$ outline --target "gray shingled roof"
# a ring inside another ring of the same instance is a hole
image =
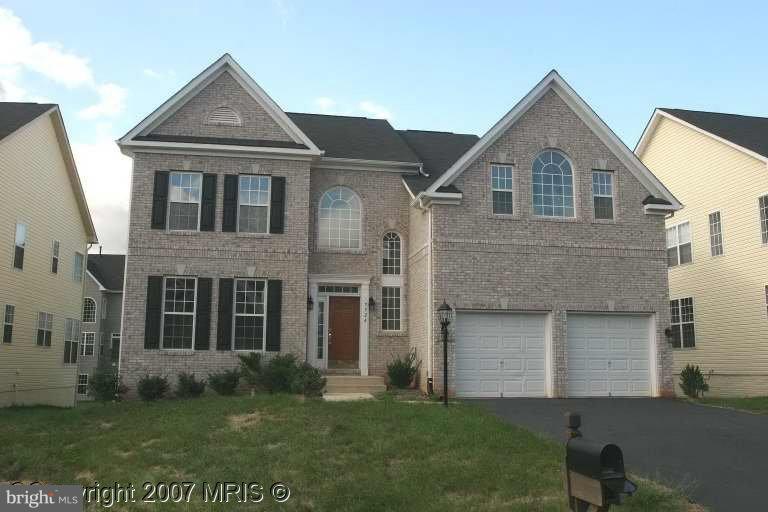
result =
[[[171,142],[205,144],[234,145],[261,147],[300,149],[307,149],[306,145],[289,141],[266,140],[260,139],[250,139],[234,138],[179,135],[151,134],[147,135],[133,137],[136,140],[143,141]]]
[[[291,119],[314,143],[319,148],[325,151],[325,157],[338,158],[387,161],[413,163],[421,163],[420,159],[403,140],[386,120],[357,117],[299,113],[286,113]]]
[[[411,130],[398,130],[397,132],[421,159],[424,165],[424,172],[430,176],[404,176],[405,181],[412,193],[417,194],[425,190],[448,169],[479,140],[478,136],[470,134],[457,134],[446,132]],[[458,192],[452,185],[447,187],[441,187],[440,192]]]
[[[768,158],[768,118],[732,114],[665,108],[659,109],[712,134],[713,134]]]
[[[57,105],[51,104],[25,103],[13,102],[0,102],[0,140],[1,140],[38,117],[45,112]]]
[[[104,287],[109,290],[118,291],[122,291],[123,287],[125,263],[125,255],[119,254],[89,254],[87,261],[87,269],[96,279]]]

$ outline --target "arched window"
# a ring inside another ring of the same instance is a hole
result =
[[[361,245],[361,202],[357,195],[349,188],[342,186],[337,186],[325,192],[320,200],[319,215],[319,247],[337,249],[359,249]]]
[[[560,217],[574,217],[574,199],[572,167],[568,159],[560,152],[556,150],[544,150],[535,159],[532,166],[533,178],[533,194],[534,214],[539,216]]]
[[[206,124],[214,125],[235,126],[242,126],[242,121],[240,116],[234,109],[227,107],[219,107],[212,111],[209,115],[206,121]]]
[[[96,318],[96,303],[94,299],[89,297],[85,297],[83,302],[83,306],[82,321],[85,323],[91,323],[95,322]]]
[[[401,238],[397,233],[389,232],[383,236],[383,254],[382,273],[386,275],[401,275]]]

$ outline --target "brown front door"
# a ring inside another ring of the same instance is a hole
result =
[[[359,297],[335,297],[331,296],[329,302],[329,329],[328,336],[329,366],[334,367],[346,367],[357,368],[359,355],[359,325],[360,301]]]

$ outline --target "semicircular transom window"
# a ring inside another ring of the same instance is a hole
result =
[[[240,116],[234,109],[227,107],[219,107],[212,111],[209,115],[206,121],[206,124],[228,126],[242,126],[242,121]]]
[[[326,249],[359,249],[361,245],[361,203],[359,197],[349,188],[342,186],[336,186],[325,192],[321,198],[319,208],[319,247]]]
[[[556,217],[574,217],[574,195],[572,166],[566,156],[557,150],[544,150],[534,160],[532,168],[533,176],[533,196],[534,214],[539,216]]]

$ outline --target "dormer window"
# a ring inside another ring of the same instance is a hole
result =
[[[242,120],[239,114],[231,108],[227,107],[219,107],[212,111],[209,115],[205,123],[211,125],[230,126],[242,126]]]

